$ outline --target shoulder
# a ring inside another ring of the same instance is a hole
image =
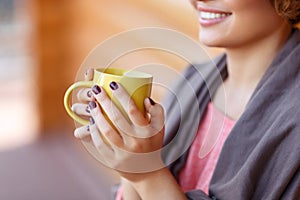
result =
[[[189,79],[194,76],[199,76],[199,75],[205,78],[214,72],[217,73],[223,70],[225,70],[224,69],[226,65],[226,55],[224,54],[222,54],[215,57],[208,61],[206,61],[202,63],[195,63],[191,64],[187,67],[185,69],[182,74],[185,78]]]

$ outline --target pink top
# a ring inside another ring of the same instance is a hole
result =
[[[185,192],[196,189],[200,189],[208,194],[208,190],[209,184],[222,148],[225,141],[233,127],[236,122],[226,116],[221,112],[214,107],[213,103],[210,102],[206,112],[202,119],[198,129],[197,134],[190,148],[188,156],[186,163],[184,167],[181,171],[179,175],[179,183],[183,191]],[[122,188],[120,187],[117,193],[116,200],[122,200]]]
[[[196,189],[200,189],[208,194],[208,187],[224,143],[226,139],[231,131],[235,123],[235,121],[231,119],[224,115],[224,114],[214,107],[213,103],[209,102],[208,107],[203,119],[199,125],[198,131],[196,137],[191,146],[189,152],[186,163],[184,167],[181,171],[179,175],[179,182],[181,187],[184,192]]]
[[[122,187],[119,187],[117,192],[115,200],[122,200],[123,199],[122,196],[123,192]]]

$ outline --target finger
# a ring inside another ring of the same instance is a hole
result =
[[[151,98],[146,98],[144,103],[145,105],[146,110],[150,115],[150,126],[155,129],[155,130],[160,131],[163,129],[164,125],[164,111],[163,107],[159,104],[154,102]]]
[[[124,133],[129,134],[131,130],[131,125],[118,108],[111,100],[108,96],[106,92],[101,88],[98,86],[96,85],[92,87],[92,90],[94,94],[94,97],[101,106],[101,107],[110,120],[113,124],[116,129],[122,134]]]
[[[112,157],[114,152],[110,145],[109,145],[105,142],[104,141],[95,123],[95,120],[92,118],[90,118],[90,126],[89,124],[90,130],[91,138],[93,142],[94,145],[101,154],[104,155],[109,158],[110,157]]]
[[[89,68],[85,71],[84,80],[87,81],[91,81],[93,79],[94,73],[94,69],[93,68]]]
[[[93,97],[92,92],[90,88],[82,88],[84,89],[80,89],[77,94],[77,99],[81,102],[82,102],[86,103],[94,99],[91,98]],[[94,69],[92,68],[88,68],[85,73],[84,78],[85,81],[89,81],[93,79],[94,73]]]
[[[96,126],[102,134],[107,142],[108,143],[111,145],[122,146],[123,142],[121,135],[119,134],[107,120],[101,111],[100,107],[93,101],[89,104],[90,106],[92,119],[96,120],[95,121]]]
[[[89,104],[78,103],[74,103],[76,104],[73,104],[71,108],[73,112],[77,114],[77,115],[86,116],[90,116],[90,109],[88,105]]]
[[[138,108],[133,100],[127,92],[122,86],[121,84],[114,82],[113,82],[110,84],[114,97],[116,97],[128,115],[128,116],[133,124],[140,126],[144,126],[148,125],[148,119],[144,115]]]
[[[89,130],[90,132],[89,126],[83,126],[81,127],[80,127],[76,129],[75,128],[74,135],[75,137],[79,139],[82,139],[90,135],[90,134]]]
[[[77,94],[77,99],[81,102],[87,103],[88,102],[93,100],[93,97],[92,92],[90,88],[82,88],[84,89],[80,89]]]

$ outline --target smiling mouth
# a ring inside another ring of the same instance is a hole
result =
[[[213,12],[201,11],[199,15],[201,19],[208,20],[221,19],[226,17],[232,14],[230,13],[221,13]]]

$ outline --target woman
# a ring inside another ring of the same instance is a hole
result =
[[[118,171],[122,179],[123,199],[300,199],[300,69],[300,32],[293,27],[300,21],[300,2],[295,0],[210,0],[206,1],[192,1],[199,15],[200,29],[200,41],[210,47],[222,47],[226,53],[214,60],[223,80],[223,84],[216,77],[217,70],[213,70],[212,64],[195,65],[187,68],[184,73],[184,79],[178,81],[174,89],[176,96],[185,96],[187,91],[180,89],[187,79],[197,93],[200,115],[195,118],[188,118],[188,107],[182,107],[183,111],[178,118],[176,99],[171,95],[165,100],[166,124],[164,128],[164,114],[162,106],[154,102],[149,98],[145,99],[145,107],[150,116],[150,119],[142,115],[133,104],[125,105],[128,96],[119,83],[111,82],[111,89],[128,111],[131,122],[127,123],[120,115],[118,121],[124,125],[119,129],[121,136],[107,123],[101,112],[100,107],[110,115],[111,109],[107,106],[110,101],[103,90],[98,86],[92,87],[92,92],[84,90],[79,93],[79,98],[84,102],[90,101],[89,110],[85,111],[86,104],[75,104],[73,108],[78,114],[91,115],[91,123],[88,127],[82,127],[75,130],[75,136],[79,138],[90,134],[94,144],[102,154],[104,160],[114,166],[121,166],[131,159],[123,152],[144,153],[156,151],[163,146],[163,136],[167,146],[176,136],[177,140],[176,149],[185,148],[185,137],[196,134],[190,148],[179,159],[165,167],[150,172],[138,173]],[[172,150],[163,152],[164,161],[173,159]],[[198,132],[188,132],[191,123],[199,125]],[[204,78],[199,75],[202,69],[212,69]],[[159,155],[151,160],[155,163],[163,164]],[[132,137],[140,134],[152,136],[146,139]],[[109,143],[107,146],[100,136],[100,131]],[[131,132],[131,136],[122,133],[123,128]],[[213,120],[209,120],[212,114],[218,116]],[[185,104],[193,102],[187,98]],[[88,72],[87,79],[92,75]]]

